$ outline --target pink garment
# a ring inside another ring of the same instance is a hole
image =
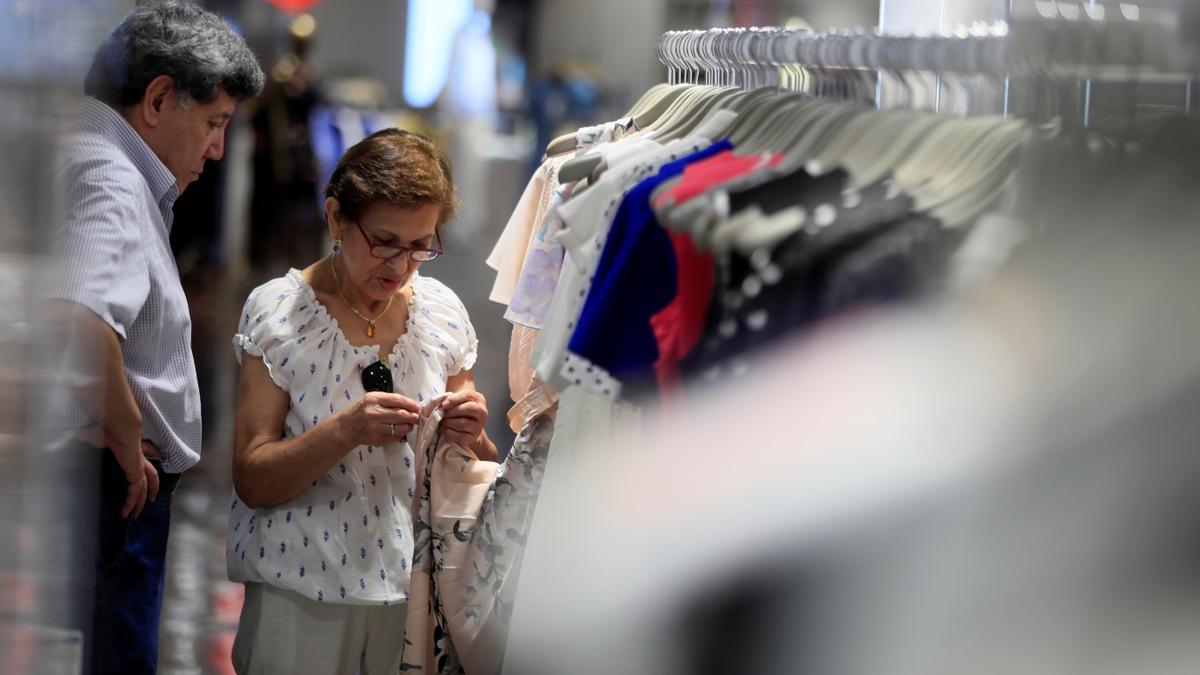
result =
[[[541,330],[514,323],[510,342],[509,365],[508,373],[510,390],[514,403],[507,415],[510,427],[514,433],[518,433],[533,419],[551,410],[557,405],[558,393],[552,386],[541,381],[537,376],[532,364],[531,352]]]
[[[677,270],[677,295],[671,303],[652,317],[650,322],[658,342],[659,356],[655,368],[664,403],[668,404],[680,388],[679,362],[691,352],[703,335],[706,317],[711,298],[714,279],[714,262],[711,254],[702,254],[696,248],[689,234],[669,232],[675,253]]]
[[[782,155],[778,153],[767,153],[756,155],[736,155],[733,150],[726,150],[711,157],[689,164],[684,170],[680,181],[674,186],[656,197],[653,205],[656,209],[672,203],[682,203],[716,186],[757,170],[778,164],[782,159]]]
[[[500,673],[520,564],[553,430],[553,416],[538,417],[522,430],[503,464],[480,460],[463,448],[440,438],[442,395],[425,404],[414,444],[416,489],[413,499],[414,549],[401,671],[440,675]]]

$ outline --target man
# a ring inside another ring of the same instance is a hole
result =
[[[95,606],[86,647],[92,672],[147,673],[155,672],[171,495],[180,474],[200,460],[201,426],[198,384],[191,349],[191,321],[169,241],[175,199],[203,172],[206,161],[222,158],[225,130],[240,101],[260,94],[264,74],[243,39],[216,15],[185,1],[146,2],[131,12],[101,43],[86,79],[84,101],[62,149],[57,173],[63,192],[62,218],[55,236],[63,266],[53,296],[59,316],[69,323],[69,349],[64,371],[67,396],[54,406],[59,426],[73,433],[73,453],[103,453],[95,579]]]

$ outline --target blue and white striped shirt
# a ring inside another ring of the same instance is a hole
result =
[[[56,236],[61,272],[53,296],[85,305],[109,325],[121,339],[125,372],[143,418],[142,437],[154,443],[163,455],[163,470],[177,474],[199,462],[201,445],[201,411],[196,371],[191,348],[191,319],[169,240],[174,203],[179,194],[175,177],[120,113],[94,98],[85,98],[75,121],[61,145],[57,176],[64,200]],[[58,399],[61,428],[80,428],[94,424],[77,401]]]

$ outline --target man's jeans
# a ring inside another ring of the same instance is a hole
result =
[[[160,487],[156,501],[147,501],[138,519],[124,519],[119,514],[128,492],[124,474],[111,451],[104,449],[101,476],[101,496],[99,501],[94,620],[90,637],[92,641],[90,672],[97,674],[119,673],[133,675],[157,671],[159,620],[162,602],[172,495],[179,478],[179,474],[164,474],[160,465],[152,460],[159,471]]]

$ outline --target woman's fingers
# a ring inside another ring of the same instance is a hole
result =
[[[404,410],[415,414],[419,414],[422,406],[416,401],[402,395],[389,393],[377,392],[365,394],[364,399],[367,403],[376,405],[383,408]]]
[[[445,424],[456,420],[471,420],[482,426],[486,421],[488,414],[486,407],[476,402],[469,402],[452,409],[447,410],[443,418]]]
[[[486,419],[486,409],[476,403],[470,402],[459,406],[447,412],[440,425],[441,430],[444,438],[463,447],[470,447],[479,437],[483,430]]]
[[[449,393],[443,400],[440,406],[443,410],[450,410],[469,402],[481,402],[485,400],[482,394],[473,390],[463,390]]]
[[[376,408],[375,410],[368,413],[368,419],[373,422],[379,422],[385,424],[392,424],[399,425],[403,424],[414,425],[418,423],[420,418],[417,413],[391,408]]]
[[[482,432],[488,416],[486,400],[482,394],[473,390],[464,390],[448,394],[441,404],[444,413],[440,426],[444,438],[463,447],[468,447],[476,441]]]
[[[477,432],[483,428],[483,421],[477,418],[464,417],[458,418],[444,419],[441,424],[442,430],[446,429],[463,432],[469,432],[473,430]]]
[[[402,395],[373,392],[363,396],[362,404],[356,414],[359,421],[357,427],[365,442],[383,444],[403,439],[420,423],[421,404]],[[460,445],[474,443],[482,432],[488,416],[485,396],[476,391],[466,390],[447,394],[441,404],[443,419],[440,425],[445,438]]]
[[[377,445],[395,442],[402,439],[415,428],[415,423],[397,422],[392,422],[380,420],[372,420],[364,430],[363,442]]]

